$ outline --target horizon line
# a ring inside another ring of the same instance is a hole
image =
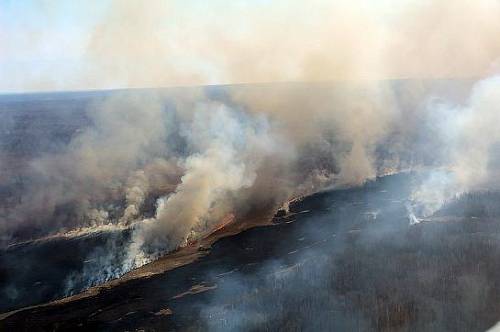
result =
[[[421,78],[407,77],[395,78],[373,79],[341,79],[302,81],[271,81],[249,82],[221,83],[198,84],[188,85],[149,86],[139,87],[114,87],[98,89],[100,88],[57,90],[46,90],[6,91],[0,91],[0,96],[27,95],[75,93],[87,93],[112,92],[129,90],[180,89],[198,88],[219,87],[255,85],[288,84],[320,84],[343,83],[383,82],[392,81],[442,81],[459,80],[468,81],[479,80],[486,77],[477,76],[473,77],[463,76],[465,77],[437,77]]]

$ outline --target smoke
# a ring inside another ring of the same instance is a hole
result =
[[[146,5],[140,1],[109,1],[98,6],[64,6],[51,1],[37,7],[40,22],[51,22],[49,26],[37,27],[37,21],[21,15],[18,25],[6,20],[2,27],[2,76],[12,78],[1,85],[3,91],[90,89],[125,87],[143,87],[288,81],[363,80],[378,80],[396,78],[451,78],[484,77],[498,70],[499,47],[496,38],[500,31],[498,19],[500,5],[497,0],[419,1],[412,0],[375,2],[365,0],[347,1],[252,1],[216,1],[212,3],[152,0]],[[83,26],[78,29],[68,29],[65,17],[73,18]],[[7,5],[4,15],[14,14]],[[61,44],[66,52],[61,54]]]
[[[187,130],[190,136],[189,143],[193,145],[196,152],[188,157],[185,161],[185,171],[180,184],[172,195],[165,199],[164,203],[160,205],[157,211],[157,219],[161,221],[168,221],[167,234],[178,232],[184,237],[188,230],[211,221],[220,219],[229,212],[224,203],[231,199],[230,194],[244,188],[251,186],[255,178],[255,166],[248,164],[259,160],[259,156],[245,158],[246,151],[253,142],[259,138],[253,137],[255,130],[250,123],[249,128],[239,121],[222,106],[217,109],[208,108],[196,113],[193,122],[192,127]],[[185,228],[170,226],[180,224]],[[184,209],[187,205],[190,209]]]
[[[3,209],[6,245],[30,239],[80,236],[95,232],[120,232],[94,253],[90,253],[80,274],[69,276],[67,287],[69,293],[118,276],[167,252],[188,244],[208,234],[224,220],[241,221],[256,211],[273,211],[289,199],[329,187],[357,185],[384,172],[377,164],[377,147],[391,134],[393,123],[399,114],[390,85],[357,85],[341,88],[329,85],[266,86],[263,90],[253,86],[210,88],[202,90],[169,90],[114,92],[92,100],[86,111],[90,124],[77,130],[66,145],[32,158],[22,193],[18,202]]]
[[[137,226],[132,235],[131,254],[125,263],[127,267],[141,265],[148,256],[144,250],[154,254],[163,251],[173,250],[205,235],[229,214],[237,213],[239,204],[238,200],[239,192],[252,186],[255,181],[256,173],[262,160],[271,156],[280,157],[268,132],[268,125],[264,118],[252,118],[242,113],[217,103],[203,104],[198,105],[194,112],[192,122],[180,132],[185,138],[191,152],[181,163],[184,173],[175,191],[158,199],[154,218],[147,220]]]
[[[124,232],[121,236],[113,236],[104,247],[89,255],[81,274],[68,279],[68,292],[116,277],[161,255],[203,237],[225,220],[241,221],[255,211],[273,211],[292,198],[325,189],[361,185],[368,179],[395,171],[421,166],[448,167],[469,149],[483,149],[479,141],[471,140],[467,133],[480,125],[467,111],[450,111],[446,103],[433,101],[435,96],[448,100],[461,95],[469,83],[456,84],[461,88],[450,88],[451,83],[384,81],[386,82],[247,85],[199,89],[143,90],[111,93],[93,100],[86,112],[91,125],[78,129],[67,145],[32,159],[25,188],[18,203],[4,209],[7,244],[33,238],[56,236],[78,236],[95,232]],[[415,200],[439,206],[443,199],[428,194],[455,193],[457,188],[445,184],[442,190],[418,190]],[[484,109],[477,85],[472,92],[471,107]],[[464,134],[457,135],[455,128],[445,131],[442,126],[452,127],[452,118]],[[440,133],[439,139],[429,138],[432,133]],[[465,171],[466,167],[457,162],[456,166]],[[464,145],[465,140],[479,146]]]
[[[125,195],[127,206],[124,211],[123,215],[120,219],[120,223],[126,224],[130,221],[139,216],[141,208],[146,198],[149,186],[148,179],[147,179],[143,170],[139,170],[128,181]]]
[[[497,18],[500,11],[500,4],[495,0],[417,2],[412,0],[374,4],[368,1],[327,1],[316,0],[305,3],[296,1],[252,2],[242,1],[230,2],[216,2],[209,6],[199,3],[150,1],[147,6],[138,1],[113,1],[103,19],[94,29],[88,45],[87,58],[95,69],[90,77],[99,79],[91,84],[117,84],[121,86],[153,86],[290,81],[361,80],[377,80],[391,78],[429,78],[474,77],[486,75],[496,70],[500,49],[495,41],[500,29]],[[126,37],[128,43],[122,43],[118,36]]]
[[[86,111],[91,124],[74,133],[66,146],[32,159],[27,177],[29,182],[18,202],[2,209],[2,233],[7,235],[7,243],[54,234],[79,234],[79,230],[111,228],[130,230],[122,255],[100,255],[97,267],[87,269],[91,275],[102,265],[120,266],[106,271],[99,282],[145,263],[164,253],[204,236],[231,214],[239,221],[252,210],[276,209],[289,199],[326,188],[359,185],[379,175],[410,168],[430,166],[443,168],[415,191],[414,198],[425,215],[431,214],[446,200],[463,191],[485,189],[495,185],[492,179],[494,159],[491,154],[499,138],[494,126],[500,113],[496,111],[498,78],[485,80],[475,85],[466,104],[457,102],[469,88],[469,82],[390,81],[386,78],[481,77],[495,71],[500,49],[495,41],[500,31],[500,3],[488,0],[421,3],[409,2],[375,5],[362,1],[328,3],[316,0],[305,4],[282,2],[236,2],[205,5],[201,3],[114,1],[91,31],[83,54],[85,65],[72,82],[56,88],[82,88],[135,87],[247,82],[305,81],[316,83],[241,85],[227,87],[115,92],[96,98]],[[116,242],[111,242],[109,252],[118,251]],[[336,83],[318,83],[329,79]]]
[[[498,146],[500,139],[496,126],[500,118],[498,107],[500,100],[500,79],[497,75],[480,81],[475,84],[466,103],[462,105],[454,105],[447,102],[430,105],[434,120],[442,137],[441,141],[443,145],[436,156],[441,160],[445,169],[434,170],[415,191],[413,197],[422,210],[421,215],[426,216],[431,215],[436,211],[446,202],[463,193],[474,191],[493,191],[498,190]]]
[[[495,146],[500,140],[500,135],[496,128],[496,124],[500,119],[500,114],[498,111],[500,96],[499,90],[500,86],[500,77],[496,76],[477,83],[472,92],[468,105],[462,110],[458,120],[458,129],[457,148],[454,149],[452,158],[455,161],[454,170],[457,175],[459,183],[467,189],[488,189],[489,186],[498,186],[497,177],[494,161],[496,151]]]
[[[168,177],[175,176],[175,170],[171,167],[160,168],[156,165],[167,163],[168,147],[162,144],[168,133],[165,117],[159,97],[154,95],[122,95],[118,93],[90,107],[88,112],[93,124],[74,136],[68,145],[54,153],[46,154],[32,160],[26,183],[28,187],[16,206],[7,208],[6,214],[12,227],[19,227],[24,223],[35,223],[39,228],[69,230],[77,226],[101,225],[109,222],[109,214],[115,212],[113,206],[118,204],[124,190],[129,207],[124,218],[127,219],[134,208],[140,208],[140,192],[148,190],[144,183],[148,176],[152,176],[149,170],[154,168],[155,176],[164,176],[165,180],[161,185],[168,186]]]

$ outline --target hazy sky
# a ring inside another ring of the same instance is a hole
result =
[[[492,50],[480,36],[499,33],[497,23],[489,23],[483,12],[498,18],[498,0],[471,1],[391,0],[376,1],[362,0],[341,1],[247,0],[122,1],[102,0],[87,1],[15,0],[0,0],[0,91],[66,90],[269,81],[424,76],[422,58],[431,57],[430,62],[438,61],[433,68],[447,67],[431,76],[451,75],[466,76],[484,70],[484,61],[491,62],[496,58],[497,49]],[[478,31],[465,31],[463,43],[477,36],[480,41],[474,41],[472,59],[447,63],[462,41],[456,30],[469,27]],[[482,65],[462,71],[463,65],[478,58]],[[404,63],[414,58],[417,63],[410,69]],[[386,70],[393,62],[398,69]],[[419,26],[430,17],[429,24]],[[394,55],[400,51],[404,59]]]
[[[0,91],[18,90],[19,91],[37,89],[38,84],[41,89],[49,88],[62,88],[65,80],[77,79],[78,73],[85,64],[85,55],[88,41],[94,27],[103,16],[109,1],[60,1],[0,0]]]

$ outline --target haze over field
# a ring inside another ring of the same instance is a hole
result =
[[[498,16],[500,5],[497,0],[419,1],[414,0],[392,1],[296,1],[267,0],[249,1],[161,1],[92,1],[83,3],[43,1],[4,2],[0,8],[2,48],[0,54],[0,91],[40,91],[142,87],[294,81],[414,79],[481,77],[496,73],[500,51],[496,38],[500,30]]]

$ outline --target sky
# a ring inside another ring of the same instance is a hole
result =
[[[367,0],[336,1],[316,0],[307,1],[289,0],[187,0],[183,1],[93,0],[86,1],[52,0],[0,0],[0,92],[14,92],[95,89],[286,81],[352,79],[379,79],[409,77],[482,75],[493,67],[500,51],[489,42],[500,30],[498,21],[499,3],[495,0],[464,1],[396,0],[371,1]],[[467,49],[457,56],[458,47]]]
[[[94,27],[104,15],[109,1],[78,2],[74,1],[62,1],[0,0],[0,91],[14,91],[35,90],[49,88],[53,85],[56,88],[63,85],[68,80],[77,79],[78,73],[85,64],[86,47]]]

